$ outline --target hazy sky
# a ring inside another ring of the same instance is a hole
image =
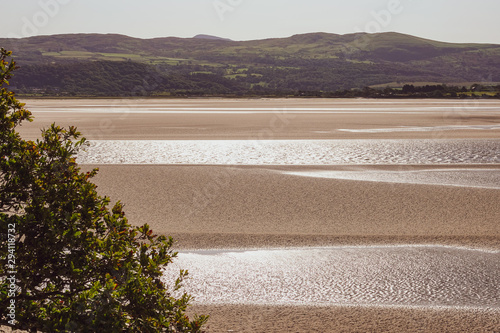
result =
[[[0,0],[2,15],[0,22],[0,37],[16,37],[68,33],[117,33],[144,38],[172,36],[191,37],[197,34],[209,34],[238,40],[261,39],[273,37],[286,37],[296,34],[312,32],[326,32],[343,34],[362,31],[371,32],[395,31],[432,39],[454,42],[475,42],[500,43],[500,1],[494,0],[350,0],[188,0]]]

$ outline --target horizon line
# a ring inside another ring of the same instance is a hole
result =
[[[112,32],[71,32],[65,33],[43,34],[21,37],[0,37],[0,39],[16,39],[20,40],[29,38],[42,37],[63,36],[68,35],[112,35],[123,36],[136,39],[146,40],[170,38],[183,39],[203,39],[205,38],[195,38],[198,36],[203,36],[214,37],[213,41],[242,42],[259,41],[277,39],[288,39],[296,36],[321,34],[341,36],[356,35],[370,35],[395,34],[403,35],[426,40],[452,44],[483,44],[500,45],[500,43],[488,42],[453,42],[435,39],[394,31],[377,32],[373,33],[360,31],[361,32],[338,33],[319,31],[314,32],[307,32],[278,37],[271,37],[237,40],[206,33],[200,33],[190,37],[168,36],[142,37],[138,37],[122,33]],[[210,40],[208,37],[204,40]]]

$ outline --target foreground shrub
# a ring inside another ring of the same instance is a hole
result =
[[[35,141],[23,140],[16,129],[23,121],[31,121],[31,115],[6,87],[16,63],[9,61],[10,52],[0,49],[0,229],[0,254],[2,261],[0,268],[0,306],[2,310],[0,324],[31,331],[56,332],[199,332],[208,318],[202,315],[191,320],[184,314],[192,296],[185,293],[176,298],[171,295],[180,289],[187,272],[181,271],[178,279],[167,287],[162,280],[162,269],[174,259],[177,254],[171,250],[173,239],[154,235],[148,226],[133,227],[128,223],[119,201],[109,210],[109,199],[98,195],[94,184],[90,180],[98,171],[82,172],[75,160],[76,153],[85,142],[75,128],[64,129],[54,125],[42,132],[42,139]]]

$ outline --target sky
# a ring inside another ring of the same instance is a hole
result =
[[[140,38],[169,37],[192,37],[198,34],[208,34],[238,40],[249,40],[291,36],[297,34],[316,32],[343,34],[358,32],[380,32],[393,31],[441,41],[454,42],[500,43],[500,1],[494,0],[343,0],[144,0],[0,0],[2,11],[0,22],[0,37],[22,37],[70,33],[117,33]]]

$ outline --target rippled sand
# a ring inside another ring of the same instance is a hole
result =
[[[220,165],[340,165],[375,164],[415,164],[419,165],[432,164],[500,164],[500,139],[498,140],[285,140],[265,140],[255,141],[249,140],[179,141],[92,141],[89,147],[80,153],[78,160],[81,164],[195,164]]]
[[[186,284],[186,289],[195,296],[198,304],[291,305],[358,305],[471,308],[500,308],[500,252],[489,252],[431,246],[421,247],[342,247],[334,248],[263,250],[233,252],[229,251],[209,251],[183,252],[174,266],[189,267],[192,277]]]

